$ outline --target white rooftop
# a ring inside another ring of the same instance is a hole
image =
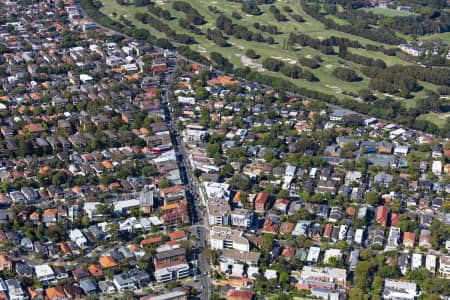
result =
[[[277,277],[277,272],[276,270],[268,269],[267,269],[264,274],[265,278],[269,280],[272,279],[276,279]]]
[[[50,276],[54,274],[54,273],[51,267],[47,264],[43,264],[41,265],[37,265],[34,267],[36,275],[38,278],[41,277]]]

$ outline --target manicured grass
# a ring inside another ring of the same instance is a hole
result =
[[[429,157],[430,153],[428,152],[422,152],[414,150],[412,150],[411,153],[415,158],[422,160],[427,160]]]
[[[367,12],[371,12],[375,14],[382,15],[389,17],[404,16],[408,16],[413,15],[413,13],[403,12],[395,10],[390,9],[386,9],[377,7],[372,7],[374,8],[363,8],[361,9]]]
[[[333,15],[326,15],[326,18],[333,20],[334,22],[340,25],[348,25],[351,24],[347,21],[343,19],[341,19]]]
[[[437,34],[429,35],[422,38],[425,40],[429,40],[439,42],[441,39],[443,44],[450,45],[450,32],[446,32],[441,34]]]
[[[415,98],[411,99],[404,99],[400,100],[406,108],[415,108],[417,103],[417,99]]]
[[[414,93],[410,93],[414,96],[410,99],[404,99],[398,100],[407,108],[415,108],[418,100],[421,99],[427,98],[426,90],[431,90],[435,92],[437,92],[437,86],[426,82],[418,81],[419,85],[423,87],[420,91]]]
[[[450,116],[446,114],[429,113],[420,116],[418,117],[419,121],[420,119],[429,121],[433,123],[438,126],[438,127],[443,128],[446,123],[446,119]]]
[[[367,87],[369,80],[363,77],[360,71],[361,65],[342,59],[335,55],[325,55],[314,49],[308,47],[302,48],[294,46],[283,50],[283,45],[288,39],[291,32],[307,34],[314,38],[323,39],[333,36],[346,38],[359,41],[363,45],[369,44],[378,45],[382,44],[349,34],[333,30],[328,30],[324,28],[323,24],[306,14],[296,0],[279,0],[274,5],[290,20],[285,22],[278,22],[269,10],[270,5],[261,5],[262,14],[257,16],[247,15],[241,11],[241,4],[224,0],[189,0],[188,2],[204,16],[207,24],[199,26],[204,34],[207,29],[215,26],[218,15],[209,10],[207,6],[214,6],[230,18],[233,11],[238,12],[243,18],[239,20],[232,18],[234,23],[245,26],[252,31],[257,31],[252,24],[257,22],[263,25],[276,25],[280,34],[271,36],[277,41],[274,45],[237,39],[232,36],[228,36],[229,47],[219,47],[206,38],[206,34],[196,35],[179,26],[179,18],[185,18],[184,13],[175,11],[170,2],[166,4],[156,4],[165,9],[169,10],[174,19],[164,22],[177,32],[193,36],[198,43],[190,47],[208,57],[210,52],[218,52],[229,59],[236,67],[244,67],[241,57],[245,56],[245,51],[250,48],[255,50],[260,57],[251,63],[261,65],[265,58],[273,57],[282,58],[286,60],[297,61],[302,57],[319,55],[323,60],[318,68],[312,70],[304,67],[318,78],[319,82],[310,82],[300,79],[288,79],[280,73],[265,72],[268,74],[288,80],[299,86],[335,95],[341,98],[345,97],[340,92],[345,91],[356,93],[361,89]],[[124,6],[119,5],[116,0],[104,0],[101,11],[110,17],[117,20],[123,15],[139,28],[144,28],[149,30],[151,34],[157,37],[165,37],[165,34],[157,31],[147,24],[143,24],[135,19],[135,14],[139,12],[143,13],[148,11],[146,7]],[[350,48],[351,53],[384,60],[388,66],[396,64],[406,65],[408,63],[396,57],[391,57],[379,52]],[[355,82],[344,82],[337,79],[331,74],[335,68],[343,65],[354,69],[363,80]],[[293,10],[292,14],[300,14],[306,21],[299,23],[291,19],[283,9],[284,6],[288,6]],[[404,104],[410,107],[415,107],[415,100],[406,100]],[[262,33],[264,37],[269,37],[269,33]],[[427,89],[434,85],[427,85]]]
[[[245,56],[245,51],[250,48],[254,49],[260,57],[252,62],[260,65],[266,57],[277,57],[297,61],[300,57],[320,55],[323,59],[320,68],[312,70],[305,68],[312,72],[320,81],[311,83],[301,79],[289,79],[278,73],[266,72],[278,77],[282,77],[293,82],[297,85],[340,96],[336,91],[350,91],[356,93],[361,89],[367,86],[368,80],[350,83],[338,80],[331,74],[332,70],[343,63],[359,72],[360,65],[341,59],[334,55],[325,55],[314,49],[309,48],[293,49],[283,49],[283,43],[288,40],[291,31],[302,32],[310,35],[315,38],[326,38],[330,36],[342,36],[353,39],[357,39],[363,44],[373,42],[340,32],[325,30],[322,24],[304,13],[295,0],[280,1],[275,4],[283,14],[288,15],[282,8],[288,4],[294,12],[303,16],[307,22],[299,23],[290,19],[286,22],[278,22],[269,11],[269,5],[261,6],[263,13],[257,16],[248,16],[241,12],[240,4],[222,0],[218,0],[214,3],[206,0],[190,0],[189,3],[194,7],[205,17],[207,23],[199,27],[205,32],[207,28],[214,27],[217,15],[208,10],[208,5],[213,5],[230,17],[233,11],[239,12],[243,18],[239,20],[232,19],[235,22],[248,27],[251,31],[257,31],[252,27],[255,22],[268,25],[275,25],[281,33],[273,36],[277,44],[273,45],[242,40],[230,36],[228,40],[230,47],[219,47],[202,35],[195,35],[178,26],[178,19],[184,18],[184,14],[173,10],[170,3],[159,6],[170,11],[174,19],[166,22],[172,28],[181,33],[186,33],[194,37],[198,44],[191,47],[205,55],[212,52],[218,52],[229,59],[234,65],[240,67],[244,66],[240,56]],[[161,38],[165,35],[153,29],[150,25],[142,24],[135,19],[136,12],[144,12],[147,8],[138,8],[134,6],[121,6],[114,0],[105,0],[102,12],[113,18],[113,11],[117,14],[115,19],[119,20],[120,16],[124,15],[138,27],[149,29],[151,34]],[[267,33],[262,34],[267,37]]]
[[[389,56],[384,54],[380,52],[370,51],[368,51],[364,49],[359,48],[357,49],[351,49],[350,52],[356,54],[357,54],[375,59],[380,59],[384,61],[387,65],[387,66],[398,65],[409,65],[410,63],[399,58],[395,56]]]

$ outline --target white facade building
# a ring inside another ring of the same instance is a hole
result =
[[[392,249],[392,250],[397,248],[399,244],[401,233],[401,232],[400,228],[396,227],[391,227],[389,235],[387,242],[386,249]]]
[[[348,226],[346,225],[341,225],[339,231],[338,239],[340,240],[344,240],[346,237],[347,232],[348,228]]]
[[[86,246],[87,244],[87,240],[83,233],[78,229],[73,229],[75,230],[71,230],[69,234],[69,237],[71,240],[73,242],[78,246],[81,248]]]
[[[227,200],[223,199],[209,199],[207,202],[207,211],[208,221],[209,225],[228,225],[229,223],[229,215],[231,211],[231,209],[229,205]]]
[[[329,249],[325,251],[324,258],[324,262],[325,264],[329,263],[330,258],[336,258],[338,262],[341,258],[342,254],[340,250],[338,249]]]
[[[9,300],[23,300],[28,299],[28,297],[25,293],[19,282],[15,279],[10,279],[5,281],[8,288],[8,294]]]
[[[264,277],[268,280],[273,279],[277,279],[277,272],[276,270],[268,269],[267,269],[264,274]]]
[[[241,251],[246,251],[246,252],[250,251],[250,246],[249,242],[246,238],[242,236],[242,232],[237,230],[230,230],[230,228],[225,227],[213,226],[210,232],[211,247],[218,250],[225,249],[233,249]]]
[[[382,297],[383,299],[396,300],[400,299],[403,300],[414,300],[419,294],[417,290],[417,285],[413,282],[407,280],[403,280],[385,279],[384,287]]]
[[[439,270],[440,276],[443,277],[449,277],[450,275],[450,256],[448,255],[441,255],[443,256],[440,256],[439,266],[440,264]]]
[[[230,214],[230,219],[231,225],[237,227],[246,228],[250,227],[251,224],[253,219],[253,215],[251,211],[244,209],[234,209]]]
[[[304,266],[301,272],[301,279],[306,280],[316,280],[320,277],[320,281],[331,283],[335,283],[341,286],[346,286],[346,280],[347,274],[345,269],[333,268],[326,267]]]
[[[400,50],[401,50],[406,53],[412,56],[416,57],[422,55],[423,51],[423,49],[418,47],[412,46],[414,45],[404,44],[400,44],[399,46]]]
[[[360,228],[355,231],[355,235],[354,239],[355,243],[361,244],[362,242],[364,231],[364,230]]]
[[[178,264],[156,268],[155,273],[156,280],[161,283],[184,278],[188,276],[189,276],[190,269],[189,271],[189,265],[185,263],[176,263]]]
[[[37,265],[34,267],[37,279],[41,282],[50,282],[54,280],[55,280],[55,275],[53,269],[47,264],[43,264],[41,265]]]
[[[412,256],[411,265],[411,270],[414,270],[412,271],[419,269],[422,265],[422,254],[416,253],[415,252]]]
[[[311,247],[308,253],[307,260],[309,262],[311,262],[316,263],[318,260],[320,255],[320,251],[321,251],[320,247]]]
[[[438,176],[441,175],[442,169],[442,163],[443,162],[435,160],[437,161],[433,161],[432,168],[432,173]]]
[[[230,185],[225,183],[209,182],[203,182],[202,185],[204,191],[207,198],[210,199],[223,199],[228,200],[230,196]]]
[[[425,261],[425,265],[426,269],[430,271],[433,274],[435,274],[436,270],[436,263],[437,257],[435,255],[429,254],[426,257]]]

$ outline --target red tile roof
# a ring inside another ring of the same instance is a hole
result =
[[[386,226],[387,219],[389,210],[389,208],[385,206],[379,206],[377,209],[377,214],[376,219],[377,223],[382,224],[380,225]]]
[[[186,264],[185,258],[180,260],[174,261],[155,265],[155,269],[158,270],[170,267],[181,264]]]
[[[400,214],[398,213],[392,213],[391,216],[391,226],[395,226],[401,221],[400,216]]]
[[[186,233],[183,231],[176,231],[178,232],[169,233],[168,235],[171,240],[174,240],[181,239],[186,237]]]
[[[142,245],[152,244],[155,243],[160,242],[162,241],[162,237],[160,236],[158,237],[143,240],[139,243]]]
[[[227,298],[234,299],[250,300],[253,298],[254,294],[252,292],[237,290],[232,289],[234,290],[229,290],[227,294]]]

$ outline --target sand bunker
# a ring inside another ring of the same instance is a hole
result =
[[[273,56],[272,56],[270,57],[276,59],[281,60],[290,64],[296,64],[297,62],[298,61],[288,58]]]
[[[341,94],[343,92],[342,89],[336,86],[325,85],[327,86],[325,87],[327,87],[334,90],[336,94]]]
[[[254,63],[252,59],[240,54],[236,54],[234,55],[241,58],[241,60],[242,64],[247,67],[249,67],[255,69],[259,72],[264,72],[265,70],[262,66],[261,64],[255,63]]]

